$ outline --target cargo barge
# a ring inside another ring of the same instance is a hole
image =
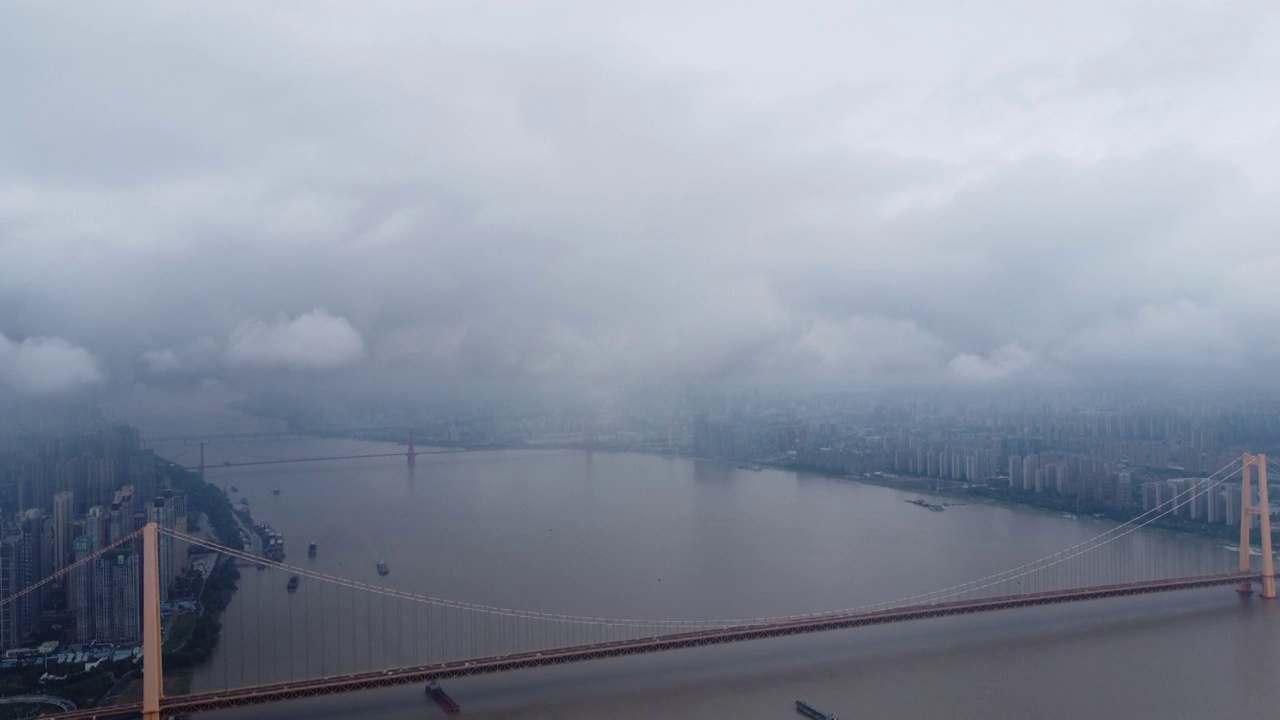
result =
[[[430,682],[426,688],[426,695],[435,700],[446,713],[453,714],[460,712],[460,706],[435,682]]]
[[[796,711],[814,720],[838,720],[837,715],[824,713],[824,712],[801,700],[795,702]]]
[[[945,506],[940,504],[930,503],[922,498],[918,498],[914,500],[909,500],[905,502],[923,507],[935,512],[941,512],[945,510]]]

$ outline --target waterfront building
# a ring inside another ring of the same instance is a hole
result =
[[[1023,457],[1022,481],[1022,489],[1028,491],[1032,491],[1036,490],[1036,482],[1037,474],[1040,470],[1039,463],[1039,455],[1032,454]]]
[[[1013,489],[1022,489],[1023,457],[1016,455],[1009,456],[1009,487]]]
[[[1241,523],[1240,514],[1242,499],[1242,486],[1238,483],[1226,483],[1224,493],[1224,513],[1226,524],[1230,526],[1236,526]]]

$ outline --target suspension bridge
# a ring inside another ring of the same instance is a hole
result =
[[[360,449],[337,455],[285,457],[270,457],[240,453],[248,459],[231,460],[210,464],[206,462],[205,451],[207,442],[212,439],[231,440],[256,440],[307,436],[291,433],[239,433],[209,436],[176,436],[160,438],[149,438],[144,442],[152,444],[168,442],[180,442],[198,450],[198,464],[182,467],[186,470],[196,472],[204,479],[207,470],[290,464],[396,457],[404,457],[409,466],[415,466],[418,456],[467,453],[474,450],[457,448],[418,450],[410,433],[405,450],[368,452],[368,448],[387,445],[384,443],[371,443]],[[237,451],[224,448],[217,448],[235,455]]]
[[[406,591],[261,558],[192,534],[149,524],[0,603],[7,604],[124,547],[140,547],[142,611],[141,700],[96,708],[70,710],[50,716],[69,719],[134,716],[150,719],[414,683],[776,637],[1046,605],[1222,586],[1274,600],[1277,594],[1268,509],[1266,456],[1246,455],[1142,515],[1056,553],[969,582],[876,603],[819,612],[755,618],[623,618],[552,613],[528,608],[500,607]],[[222,562],[263,569],[241,583],[239,603],[250,608],[249,623],[240,627],[251,647],[224,675],[224,685],[180,694],[164,694],[158,566],[163,544],[178,543],[218,555]],[[1140,531],[1237,477],[1240,484],[1240,543],[1236,554],[1213,547],[1193,556],[1168,557],[1131,541]],[[1253,527],[1260,529],[1261,554],[1255,557],[1250,547]]]

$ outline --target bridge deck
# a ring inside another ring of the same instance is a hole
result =
[[[644,639],[570,647],[526,653],[307,680],[283,682],[164,698],[161,705],[166,716],[178,715],[444,679],[742,641],[941,617],[1098,599],[1230,585],[1262,580],[1258,572],[1240,572],[1180,578],[914,606],[882,611],[816,617],[761,625],[752,625],[666,635]],[[127,716],[140,711],[140,704],[61,713],[50,717],[73,720]]]
[[[345,455],[245,461],[216,463],[203,466],[205,471],[229,468],[255,466],[358,459],[396,457],[409,457],[410,453],[406,450],[392,452]],[[417,450],[413,452],[414,456],[441,454],[457,454],[475,451],[466,449],[449,449],[445,450]],[[192,472],[202,470],[201,466],[185,466],[182,468]]]

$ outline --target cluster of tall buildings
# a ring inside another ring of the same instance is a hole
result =
[[[118,542],[151,521],[172,529],[186,530],[186,497],[162,487],[155,453],[141,449],[137,430],[125,425],[102,425],[85,433],[31,436],[8,439],[0,448],[0,489],[7,505],[0,512],[0,597],[10,597],[36,586],[16,601],[0,607],[0,650],[19,647],[49,618],[70,616],[74,642],[98,640],[129,645],[141,640],[141,547],[136,541]],[[181,572],[186,548],[162,537],[159,567],[162,599],[166,599],[176,571]],[[94,558],[95,553],[110,546],[110,550]],[[51,578],[75,564],[69,572]]]
[[[1240,447],[1266,452],[1280,434],[1280,413],[1273,404],[1244,399],[1210,400],[1174,396],[1126,397],[1124,393],[1064,393],[1050,397],[928,395],[857,393],[802,396],[746,392],[700,397],[686,396],[683,410],[671,407],[628,411],[615,418],[596,418],[595,428],[618,428],[610,437],[597,433],[596,446],[692,453],[699,457],[779,465],[856,475],[880,472],[1003,488],[1043,495],[1049,504],[1061,498],[1136,513],[1159,487],[1175,487],[1181,478],[1199,478],[1238,459]],[[1239,522],[1225,506],[1230,487],[1217,488],[1202,508],[1186,507],[1187,518],[1208,523]]]
[[[1141,487],[1143,511],[1170,511],[1173,516],[1211,524],[1240,525],[1242,483],[1236,482],[1215,483],[1211,478],[1192,477],[1157,480],[1143,483]]]
[[[1041,454],[1011,455],[1008,459],[1008,486],[1012,489],[1038,493],[1052,493],[1060,496],[1076,498],[1124,509],[1132,509],[1136,504],[1133,488],[1133,472],[1127,465],[1113,466],[1111,462],[1099,458],[1069,453],[1046,452]]]

